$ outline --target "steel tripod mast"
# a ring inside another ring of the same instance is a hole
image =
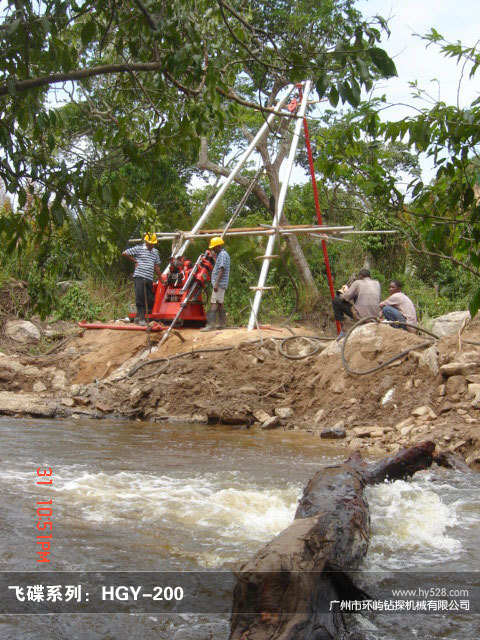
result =
[[[274,113],[271,113],[238,161],[234,168],[220,188],[213,199],[207,207],[194,226],[191,231],[192,234],[202,227],[213,211],[225,192],[233,181],[246,161],[255,149],[260,140],[268,133],[271,124],[274,119],[280,115],[282,109],[294,89],[294,85],[289,85],[286,95],[280,101],[275,108]],[[175,256],[182,256],[190,243],[190,240],[186,240],[175,253]]]
[[[278,227],[285,201],[299,139],[302,124],[305,114],[312,82],[308,80],[305,84],[305,89],[301,103],[295,127],[283,180],[278,200],[277,207],[273,221],[273,227]],[[252,330],[255,326],[257,316],[269,269],[270,260],[273,254],[273,249],[275,242],[275,236],[271,235],[268,241],[261,270],[248,325],[248,330]]]

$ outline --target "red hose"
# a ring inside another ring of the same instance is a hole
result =
[[[78,326],[85,329],[109,329],[113,330],[134,331],[145,331],[149,328],[146,326],[139,326],[135,324],[114,324],[92,323],[83,322],[78,322]],[[155,322],[153,322],[149,329],[151,331],[163,331],[167,329],[165,326]]]

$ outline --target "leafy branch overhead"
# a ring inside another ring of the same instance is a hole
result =
[[[378,114],[385,105],[383,100],[364,105],[335,124],[333,116],[329,121],[328,136],[324,137],[318,147],[317,168],[322,171],[327,181],[334,184],[348,177],[352,184],[356,184],[370,201],[374,200],[382,213],[382,220],[403,235],[412,251],[450,262],[471,274],[477,283],[470,304],[471,315],[475,315],[480,307],[480,289],[477,282],[480,277],[480,159],[478,152],[480,141],[480,99],[476,98],[466,107],[449,105],[437,100],[432,106],[430,98],[412,82],[412,89],[416,99],[428,98],[428,107],[417,109],[415,115],[396,121],[382,121]],[[382,160],[382,147],[386,145],[405,145],[416,154],[423,153],[430,158],[435,171],[435,178],[428,184],[423,182],[421,175],[410,172],[411,180],[405,189],[399,187],[398,178]],[[480,54],[476,48],[446,42],[438,32],[433,29],[425,38],[429,44],[437,44],[443,56],[455,58],[461,65],[463,75],[473,78],[480,64]]]
[[[289,83],[312,78],[320,98],[327,97],[333,106],[340,101],[358,106],[362,89],[370,89],[375,78],[396,75],[394,63],[378,44],[387,24],[380,18],[366,22],[349,0],[330,0],[327,4],[304,0],[291,5],[278,0],[240,2],[221,0],[134,1],[128,4],[117,0],[49,0],[39,3],[7,1],[0,23],[0,147],[0,177],[9,192],[17,194],[21,208],[29,201],[37,229],[44,230],[50,225],[62,226],[69,208],[80,213],[88,206],[115,207],[129,188],[120,169],[128,163],[147,171],[169,157],[173,146],[190,163],[197,156],[201,136],[221,131],[239,106],[267,112],[274,106],[267,100],[274,85],[277,90]],[[13,237],[24,234],[23,221],[17,218],[10,227]],[[108,180],[101,179],[106,164],[110,171]],[[150,196],[140,193],[137,204]],[[245,85],[245,69],[251,81]]]

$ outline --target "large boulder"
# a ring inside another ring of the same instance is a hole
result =
[[[41,339],[41,334],[38,328],[32,323],[28,321],[16,319],[8,321],[5,326],[5,334],[11,339],[17,342],[25,344],[37,343]]]
[[[438,317],[433,320],[432,332],[440,337],[457,333],[465,320],[468,322],[470,315],[469,311],[456,311]]]

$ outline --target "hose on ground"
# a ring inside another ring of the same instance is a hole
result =
[[[317,354],[325,346],[320,343],[327,341],[335,340],[335,337],[312,336],[308,335],[294,335],[286,338],[281,341],[278,348],[281,355],[288,359],[293,360],[299,360],[307,358]],[[293,355],[288,353],[284,350],[284,346],[286,343],[298,339],[307,339],[313,342],[318,342],[309,353],[305,354]]]
[[[343,341],[341,351],[341,360],[344,367],[349,373],[360,376],[370,374],[386,367],[397,360],[401,359],[410,352],[417,349],[432,345],[440,337],[433,333],[416,324],[402,323],[402,325],[408,326],[425,333],[426,333],[433,337],[427,341],[415,345],[403,351],[384,362],[370,369],[363,371],[357,371],[351,368],[348,364],[345,355],[345,350],[347,342],[349,338],[355,329],[364,324],[371,322],[381,322],[377,316],[369,316],[358,321],[348,331]]]

